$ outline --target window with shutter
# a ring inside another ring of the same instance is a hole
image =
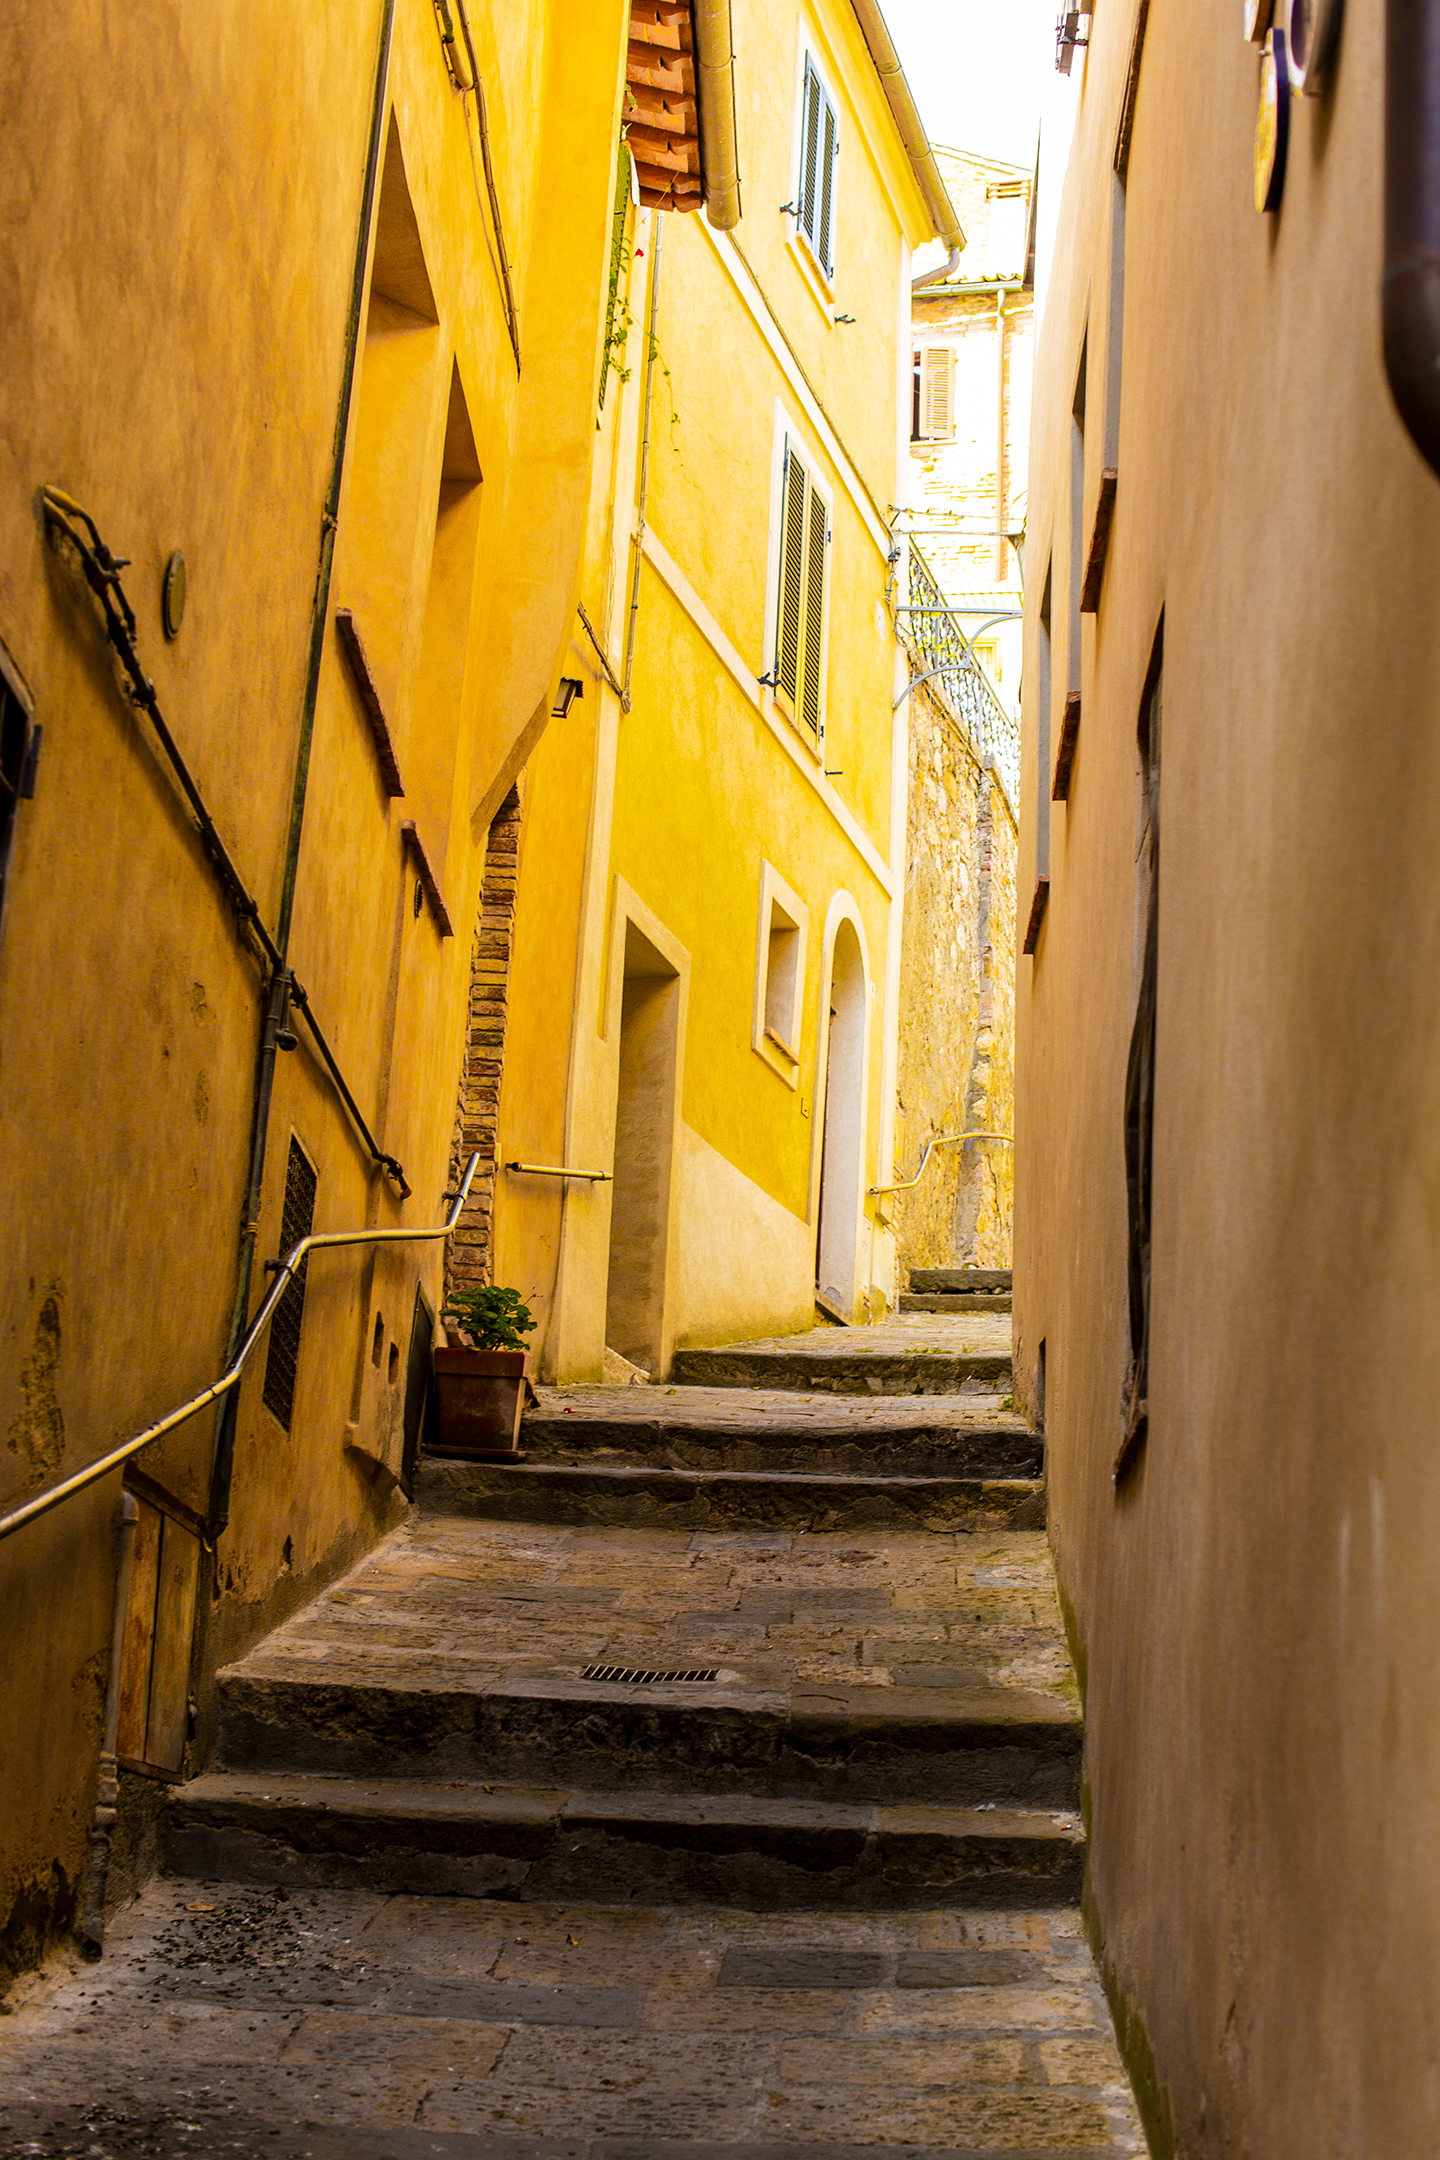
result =
[[[803,63],[799,172],[794,199],[798,229],[827,278],[834,278],[835,175],[839,144],[836,109],[810,56]]]
[[[803,679],[800,717],[818,741],[821,715],[821,665],[827,530],[826,506],[817,489],[812,485],[809,492],[809,519],[807,536]]]
[[[823,722],[823,662],[827,560],[830,538],[828,505],[793,442],[786,442],[782,497],[775,672],[776,691],[786,707],[819,744]]]
[[[952,348],[928,348],[923,355],[923,404],[922,417],[924,438],[932,440],[951,440],[955,433],[954,404],[954,378],[955,356]]]
[[[806,493],[806,469],[791,449],[787,448],[784,486],[776,676],[778,687],[793,706],[797,693],[804,576],[803,527]]]

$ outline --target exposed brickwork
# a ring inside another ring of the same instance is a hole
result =
[[[512,951],[522,809],[518,786],[506,798],[491,824],[472,948],[467,1029],[458,1089],[451,1177],[478,1148],[482,1159],[458,1228],[448,1243],[446,1292],[490,1281],[494,1195],[497,1172],[497,1132],[506,1025],[509,976]]]

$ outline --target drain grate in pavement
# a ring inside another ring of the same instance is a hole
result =
[[[717,1678],[719,1668],[701,1668],[674,1670],[631,1668],[609,1665],[594,1665],[584,1670],[581,1676],[584,1680],[617,1684],[695,1683],[712,1682]]]

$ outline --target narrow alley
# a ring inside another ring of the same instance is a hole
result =
[[[1010,1411],[1006,1277],[970,1271],[981,1291],[920,1291],[892,1324],[688,1355],[674,1386],[546,1389],[525,1422],[523,1466],[425,1461],[413,1514],[347,1576],[219,1676],[222,1728],[216,1766],[175,1791],[163,1875],[114,1925],[103,1966],[36,1983],[0,2031],[0,2127],[17,2155],[303,2160],[707,2160],[857,2160],[902,2148],[919,2160],[1145,2152],[1081,1924],[1080,1720],[1045,1541],[1041,1439]]]

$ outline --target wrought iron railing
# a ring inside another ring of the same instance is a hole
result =
[[[978,758],[996,771],[1013,809],[1018,799],[1020,755],[1020,722],[1005,711],[960,629],[931,568],[913,539],[909,543],[909,612],[905,617],[909,641],[923,672],[932,671]]]

